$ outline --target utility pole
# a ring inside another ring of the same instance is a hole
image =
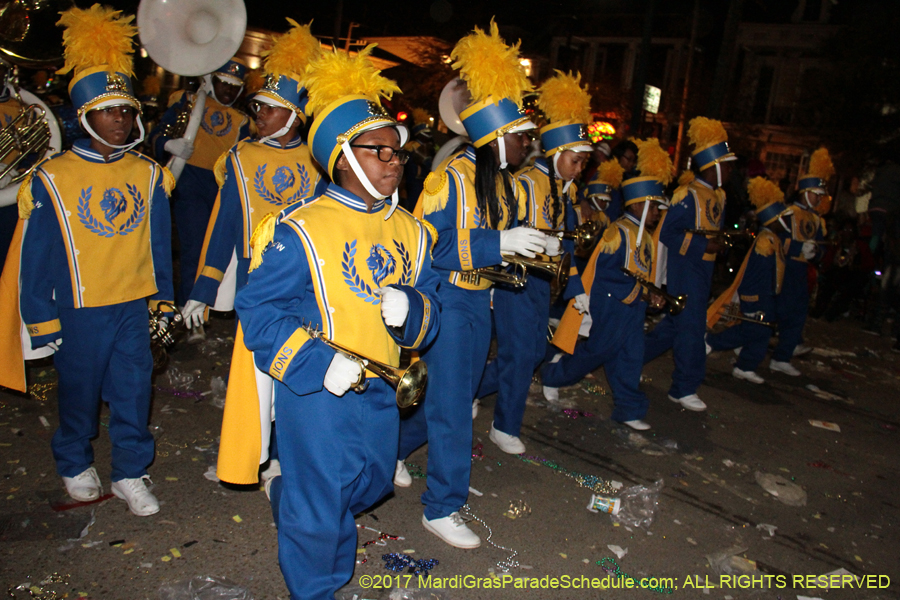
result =
[[[343,0],[336,0],[335,7],[335,17],[333,35],[333,44],[335,47],[339,47],[340,38],[342,29],[342,16]]]
[[[723,38],[717,62],[715,74],[706,112],[708,118],[721,119],[722,106],[726,92],[726,87],[732,82],[734,51],[736,38],[741,16],[744,0],[731,0],[723,30]]]
[[[640,48],[640,57],[637,72],[632,87],[632,107],[631,134],[637,136],[643,119],[643,100],[645,91],[646,79],[652,35],[654,11],[657,0],[647,0],[647,7],[644,24],[643,36]]]
[[[690,38],[688,48],[688,53],[682,98],[679,116],[679,121],[675,152],[674,162],[676,169],[680,169],[682,148],[690,86],[694,48],[696,41],[700,10],[700,0],[694,0],[694,7]]]

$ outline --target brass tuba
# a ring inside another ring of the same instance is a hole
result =
[[[542,229],[538,228],[539,231],[548,235],[556,237],[560,240],[566,239],[574,241],[576,255],[584,257],[589,257],[601,236],[603,228],[598,221],[588,220],[579,225],[573,230],[561,230]]]
[[[686,305],[687,295],[674,296],[666,292],[646,279],[623,266],[620,270],[633,278],[639,283],[646,287],[650,292],[660,295],[666,301],[668,312],[674,316],[682,312]]]
[[[336,351],[359,363],[362,368],[362,376],[352,389],[361,392],[365,385],[365,370],[369,370],[380,377],[396,389],[396,401],[399,408],[406,408],[418,403],[424,395],[427,383],[427,365],[421,360],[414,362],[404,370],[369,358],[327,338],[324,333],[310,324],[300,326],[314,339],[318,339]]]

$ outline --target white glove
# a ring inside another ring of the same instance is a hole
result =
[[[547,236],[547,240],[545,254],[551,257],[559,256],[562,252],[561,242],[558,237],[554,236]]]
[[[395,288],[385,287],[378,290],[378,293],[381,297],[381,311],[383,319],[386,325],[393,327],[402,327],[406,320],[409,312],[409,300],[406,294],[402,291]]]
[[[580,314],[584,314],[589,313],[589,307],[590,299],[588,295],[584,293],[577,295],[574,299],[574,307]]]
[[[330,392],[336,396],[343,396],[350,388],[355,386],[361,379],[363,371],[359,363],[355,360],[351,359],[339,352],[336,352],[324,377],[324,387]]]
[[[170,154],[186,160],[190,159],[194,151],[194,143],[184,138],[176,138],[168,141],[164,144],[164,150]]]
[[[50,342],[45,345],[50,348],[54,351],[59,351],[59,347],[62,343],[63,341],[60,337],[53,342]]]
[[[547,244],[547,236],[539,231],[529,227],[522,226],[500,232],[500,249],[501,253],[515,253],[530,258],[534,258],[536,254],[545,251]]]
[[[204,323],[204,317],[207,304],[194,300],[188,300],[185,305],[184,309],[182,311],[182,315],[184,319],[185,326],[190,329],[200,326]]]
[[[16,171],[12,170],[11,172],[0,179],[0,189],[6,188],[11,182],[14,175],[16,175]],[[3,163],[0,163],[0,172],[6,169],[7,165]]]
[[[816,246],[815,242],[811,241],[806,241],[802,243],[801,256],[808,260],[813,259],[816,254]]]

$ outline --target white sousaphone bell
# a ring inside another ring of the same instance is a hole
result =
[[[141,42],[151,59],[167,71],[186,77],[195,77],[209,74],[233,57],[243,42],[247,21],[246,9],[243,0],[141,0],[137,12],[137,22]],[[206,98],[212,87],[211,77],[204,77],[195,102],[183,137],[192,142],[195,138],[204,114]],[[177,180],[186,161],[174,156],[168,166]]]
[[[439,100],[439,112],[441,119],[450,130],[458,135],[447,141],[438,151],[432,161],[432,170],[436,169],[440,165],[450,156],[470,142],[463,124],[459,116],[471,100],[467,85],[462,79],[456,78],[447,83],[442,90]]]

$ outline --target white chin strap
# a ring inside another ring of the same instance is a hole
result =
[[[81,125],[93,139],[109,147],[117,149],[129,150],[142,143],[145,137],[145,132],[143,124],[139,114],[136,114],[136,118],[139,132],[139,136],[132,142],[124,145],[114,145],[101,138],[92,128],[89,124],[87,118],[87,111],[81,115],[80,121]]]
[[[245,86],[242,85],[232,101],[232,102],[226,104],[220,100],[215,92],[215,89],[211,82],[207,92],[220,104],[227,107],[231,107],[237,100],[240,96]]]
[[[557,167],[559,158],[562,153],[558,152],[553,155],[553,167],[556,178],[564,181],[562,189],[562,194],[565,195],[573,180],[563,180],[563,178],[559,172]]]
[[[645,228],[646,220],[649,209],[650,201],[646,200],[644,204],[643,211],[640,223],[638,232],[636,245],[639,250],[643,239],[643,235]]]
[[[265,143],[270,140],[280,138],[285,135],[289,132],[297,116],[296,112],[292,110],[290,116],[285,125],[274,133],[268,136],[263,137],[259,141],[259,143]]]
[[[723,184],[722,179],[721,167],[719,162],[715,162],[715,166],[717,178],[717,187],[721,188]]]
[[[501,170],[507,168],[508,164],[507,160],[505,144],[504,137],[502,136],[497,137],[499,153],[500,168]]]
[[[349,140],[342,143],[341,148],[352,169],[369,194],[378,200],[382,200],[388,197],[377,191],[370,181],[357,160],[352,150]],[[399,201],[398,189],[395,189],[391,197],[390,208],[384,220],[388,220],[393,213],[397,206]]]
[[[789,227],[787,225],[783,219],[782,215],[781,217],[780,215],[777,220],[782,226],[785,230],[786,231],[790,231]]]

